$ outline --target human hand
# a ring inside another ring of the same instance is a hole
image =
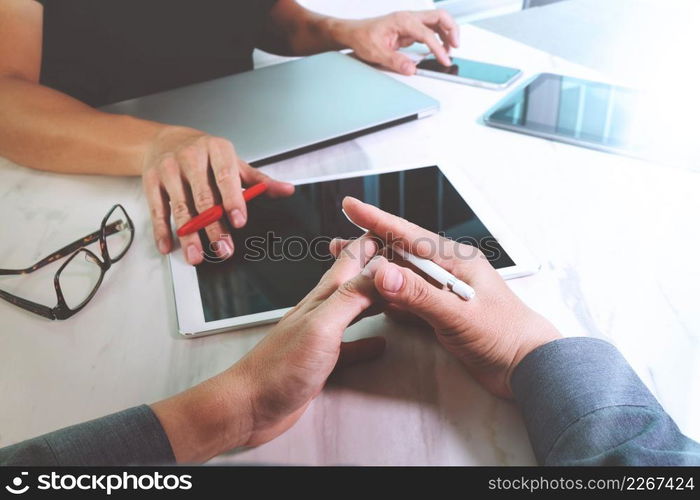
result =
[[[272,197],[287,196],[293,193],[294,185],[274,180],[238,158],[231,142],[225,139],[211,136],[196,130],[179,127],[166,127],[155,138],[145,157],[142,175],[143,187],[148,201],[156,244],[162,254],[170,253],[173,245],[170,218],[171,211],[177,228],[181,226],[195,215],[221,202],[232,226],[237,229],[245,225],[247,218],[246,204],[242,195],[242,185],[248,186],[261,182],[268,183],[267,195]],[[217,257],[225,259],[234,254],[233,242],[222,219],[206,227],[206,234]],[[204,258],[203,246],[198,233],[178,238],[187,260],[192,266],[201,263]]]
[[[416,63],[406,55],[397,51],[401,48],[409,46],[415,42],[420,42],[426,44],[439,62],[446,66],[450,66],[449,50],[459,46],[459,27],[448,13],[440,9],[413,12],[403,11],[375,18],[356,20],[334,20],[333,37],[339,44],[353,49],[355,54],[362,60],[381,65],[404,75],[414,74],[416,70]]]
[[[377,251],[377,243],[370,238],[361,238],[351,243],[317,285],[299,304],[289,311],[264,339],[230,370],[237,374],[238,384],[249,388],[252,418],[251,432],[245,444],[249,446],[262,444],[276,437],[294,424],[322,389],[328,377],[335,367],[375,358],[383,353],[385,342],[381,337],[366,338],[352,342],[341,342],[345,329],[357,319],[373,312],[370,307],[377,298],[372,280],[360,274],[364,266]]]
[[[242,359],[227,370],[182,393],[151,405],[166,433],[178,463],[201,462],[236,447],[260,445],[276,437],[294,424],[322,389],[328,377],[336,367],[374,358],[384,353],[385,341],[379,337],[366,338],[352,342],[342,342],[343,333],[349,324],[375,312],[370,306],[378,299],[372,280],[359,273],[377,251],[377,244],[372,238],[361,238],[350,243],[318,284],[298,305],[291,309],[260,343]]]
[[[363,274],[373,279],[377,291],[390,308],[415,314],[430,325],[435,331],[438,341],[461,361],[475,378],[492,393],[502,397],[512,397],[510,378],[516,366],[532,350],[561,336],[551,323],[524,304],[510,289],[498,273],[478,249],[443,238],[420,227],[348,196],[342,205],[351,219],[390,246],[397,246],[418,256],[430,259],[473,287],[477,295],[467,302],[448,290],[439,288],[409,268],[407,264],[398,265],[381,256],[376,257],[363,269]],[[343,245],[341,241],[331,245],[331,251],[337,255]]]

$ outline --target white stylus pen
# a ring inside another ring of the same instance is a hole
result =
[[[412,254],[392,246],[392,250],[405,260],[410,263],[441,284],[463,299],[469,300],[475,297],[475,290],[469,285],[456,277],[432,261]],[[343,209],[341,209],[346,218],[354,225],[368,234],[370,231],[360,226],[353,221]]]

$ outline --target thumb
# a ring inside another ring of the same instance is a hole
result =
[[[449,329],[455,323],[454,316],[464,305],[464,301],[451,292],[437,287],[430,283],[410,269],[389,262],[383,257],[376,257],[367,264],[362,273],[368,277],[372,277],[378,294],[390,304],[396,305],[417,315],[429,323],[434,329]]]
[[[416,71],[416,63],[411,58],[404,54],[396,51],[390,50],[381,62],[382,65],[398,73],[405,75],[413,75]]]

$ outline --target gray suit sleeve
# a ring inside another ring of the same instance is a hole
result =
[[[521,408],[538,463],[546,465],[700,465],[700,444],[686,438],[614,346],[601,340],[580,337],[557,340],[542,346],[526,356],[513,373],[512,386],[515,397]]]
[[[0,465],[33,466],[100,466],[121,465],[172,464],[175,460],[169,441],[158,419],[148,405],[142,405],[94,420],[62,429],[4,448],[0,449]]]

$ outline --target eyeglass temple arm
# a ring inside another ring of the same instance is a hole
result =
[[[80,248],[93,243],[99,239],[100,235],[100,229],[80,239],[73,242],[41,260],[32,266],[24,269],[0,269],[0,275],[15,275],[28,274],[37,270],[55,261],[68,256]],[[124,222],[119,220],[105,226],[106,237],[119,232],[118,226]]]
[[[44,305],[33,302],[14,295],[0,289],[0,297],[8,302],[26,310],[40,315],[52,320],[56,319],[52,309]]]

